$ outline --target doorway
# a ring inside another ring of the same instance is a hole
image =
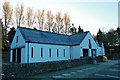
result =
[[[17,51],[17,62],[20,63],[21,63],[21,48],[18,48]]]
[[[83,49],[83,57],[88,57],[88,49]]]
[[[13,49],[12,60],[12,62],[16,62],[16,49]]]

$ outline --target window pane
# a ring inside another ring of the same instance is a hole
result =
[[[43,57],[43,48],[41,48],[41,57]]]
[[[31,56],[33,59],[33,46],[31,49]]]
[[[16,38],[16,43],[18,43],[18,35]]]
[[[59,51],[58,53],[59,50],[57,48],[57,57],[59,57]]]
[[[51,57],[51,47],[49,50],[49,57]]]
[[[64,50],[64,58],[65,56],[65,48]]]
[[[89,38],[89,47],[91,50],[91,40]]]

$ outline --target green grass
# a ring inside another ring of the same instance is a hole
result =
[[[11,62],[7,59],[3,58],[2,61],[2,63],[9,63]]]

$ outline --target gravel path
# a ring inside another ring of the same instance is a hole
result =
[[[97,64],[106,65],[111,65],[120,64],[120,60],[109,60],[106,62],[100,62]]]

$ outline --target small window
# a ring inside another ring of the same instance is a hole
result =
[[[89,48],[91,48],[91,40],[89,38]]]
[[[41,48],[41,57],[43,57],[43,48]]]
[[[65,48],[64,50],[64,58],[65,56]]]
[[[59,50],[57,48],[57,57],[59,57]]]
[[[51,57],[51,48],[49,48],[49,57]]]
[[[31,49],[31,56],[33,59],[33,46]]]
[[[18,43],[18,36],[16,36],[16,43]]]

